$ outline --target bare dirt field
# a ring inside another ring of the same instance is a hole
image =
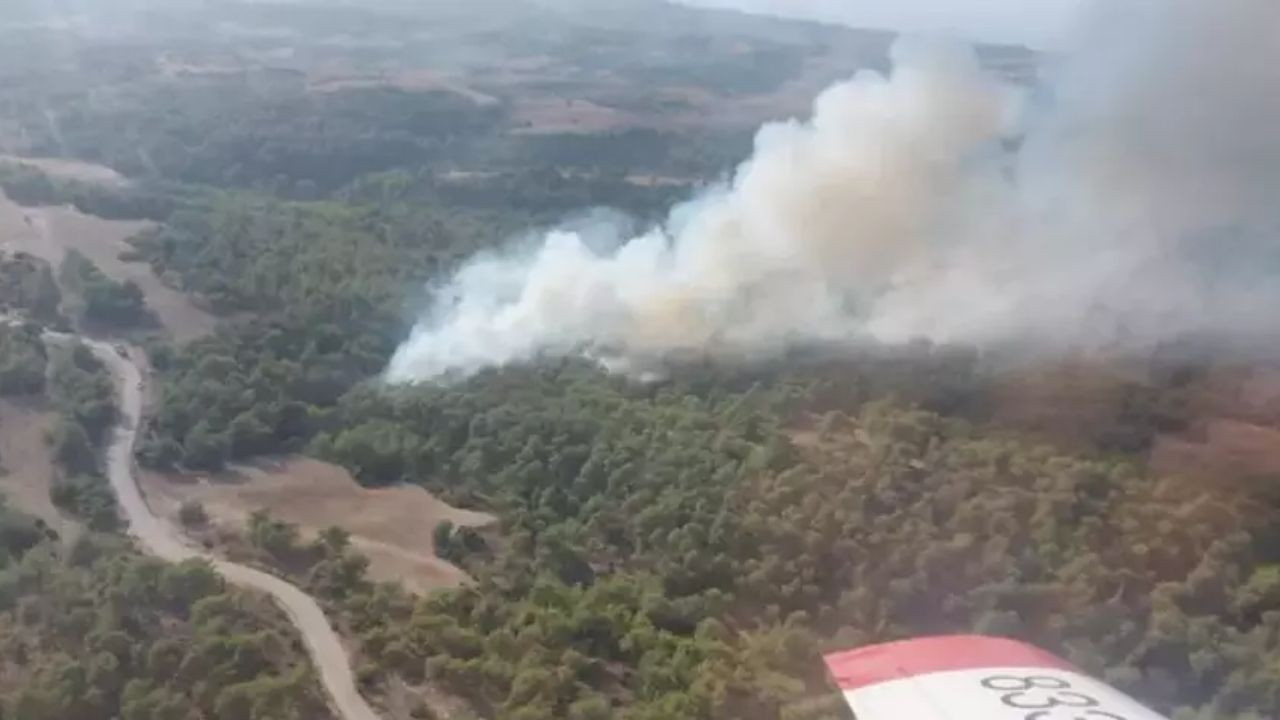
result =
[[[0,488],[11,507],[43,520],[66,542],[78,534],[78,524],[58,511],[49,499],[49,488],[54,476],[54,469],[45,434],[52,426],[55,414],[35,402],[0,400]]]
[[[27,253],[45,260],[57,269],[69,249],[78,250],[92,261],[108,276],[117,281],[133,280],[143,292],[147,305],[174,340],[183,343],[211,333],[217,321],[213,316],[196,306],[188,296],[166,285],[153,274],[148,264],[121,261],[119,255],[132,247],[125,241],[149,226],[144,222],[107,220],[82,213],[70,207],[22,208],[0,194],[0,250]]]
[[[364,489],[342,468],[309,458],[291,457],[247,467],[215,477],[198,474],[162,474],[143,471],[139,478],[155,513],[174,519],[182,502],[199,501],[215,524],[243,527],[252,512],[264,508],[274,517],[298,525],[307,537],[336,524],[351,533],[353,545],[370,559],[370,576],[381,581],[399,580],[416,593],[459,586],[469,579],[460,569],[434,556],[432,533],[438,523],[447,520],[458,526],[478,527],[493,522],[492,516],[453,508],[419,487],[405,486],[381,489]]]
[[[491,106],[500,103],[498,98],[475,89],[456,79],[444,74],[427,69],[413,69],[397,72],[371,75],[334,73],[330,74],[317,74],[308,79],[308,87],[311,91],[321,93],[360,88],[394,88],[410,92],[450,92],[464,97],[479,106]]]

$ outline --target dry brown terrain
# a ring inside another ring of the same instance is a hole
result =
[[[33,402],[4,400],[0,398],[0,488],[11,507],[41,519],[59,534],[64,541],[72,540],[78,532],[78,524],[58,511],[49,499],[49,488],[54,476],[54,468],[45,435],[52,426],[56,414]]]
[[[412,69],[387,73],[369,74],[317,73],[308,79],[308,88],[314,92],[332,92],[356,88],[394,88],[412,92],[449,92],[465,97],[477,105],[484,106],[496,105],[500,102],[498,98],[475,89],[445,74],[427,69]]]
[[[1219,365],[1181,389],[1162,389],[1170,410],[1178,410],[1187,423],[1185,429],[1156,435],[1148,457],[1149,468],[1157,474],[1199,482],[1228,482],[1280,476],[1280,372],[1272,368]],[[1067,448],[1089,448],[1089,439],[1099,428],[1113,425],[1125,412],[1126,383],[1145,384],[1151,380],[1134,367],[1115,362],[1095,362],[1080,358],[1042,365],[1034,370],[1013,375],[995,389],[992,413],[998,424],[1011,427]]]
[[[1195,399],[1195,408],[1200,415],[1224,416],[1262,424],[1280,426],[1280,370],[1272,368],[1250,368],[1246,369],[1226,367],[1213,370],[1205,380],[1200,383],[1199,391]]]
[[[119,256],[131,247],[126,240],[146,228],[148,223],[108,220],[84,214],[70,207],[22,208],[0,193],[0,250],[28,253],[48,261],[56,270],[70,248],[78,250],[92,261],[108,276],[117,281],[133,280],[143,291],[147,305],[174,340],[183,343],[213,332],[216,320],[213,316],[196,306],[188,296],[166,285],[153,274],[148,263],[123,262]]]
[[[1191,399],[1191,413],[1196,419],[1186,434],[1159,437],[1150,455],[1151,466],[1159,472],[1202,480],[1253,479],[1264,477],[1280,477],[1280,372],[1269,368],[1246,369],[1223,367],[1216,369],[1196,384]]]
[[[401,580],[408,589],[421,592],[458,586],[468,580],[461,570],[435,556],[432,535],[437,523],[447,520],[459,526],[485,526],[494,520],[490,516],[451,507],[419,487],[405,486],[381,489],[364,489],[342,468],[305,457],[292,457],[235,470],[223,475],[141,473],[140,480],[155,513],[174,519],[181,503],[198,500],[215,523],[242,528],[253,511],[264,508],[277,518],[297,525],[308,537],[334,524],[351,532],[353,545],[370,559],[370,576],[379,581]]]
[[[997,425],[1028,433],[1046,442],[1070,449],[1081,450],[1089,447],[1100,427],[1115,421],[1123,412],[1125,386],[1145,380],[1142,372],[1112,359],[1097,360],[1082,356],[1043,361],[1035,366],[1012,371],[1003,376],[993,389],[990,402],[992,417]]]
[[[1214,418],[1204,422],[1197,437],[1165,436],[1159,437],[1152,450],[1150,460],[1151,467],[1160,474],[1184,476],[1210,480],[1219,479],[1247,479],[1268,476],[1280,476],[1280,430],[1273,428],[1225,418]]]

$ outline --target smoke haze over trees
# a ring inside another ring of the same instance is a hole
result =
[[[1186,0],[1101,11],[1077,50],[1049,69],[1047,85],[1020,96],[983,72],[965,49],[899,42],[890,76],[863,74],[822,93],[809,121],[766,125],[757,136],[754,154],[726,184],[674,209],[663,226],[633,238],[552,231],[540,249],[480,256],[438,289],[435,303],[390,364],[392,381],[431,379],[545,355],[586,355],[623,368],[675,356],[760,356],[804,344],[865,341],[1022,342],[1142,347],[1191,332],[1274,341],[1274,327],[1262,309],[1280,300],[1270,279],[1280,260],[1275,207],[1266,191],[1280,174],[1280,141],[1270,124],[1280,113],[1271,97],[1280,77],[1274,55],[1280,8],[1258,0],[1237,0],[1211,5]]]

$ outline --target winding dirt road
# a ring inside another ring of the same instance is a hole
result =
[[[207,560],[229,583],[268,594],[289,617],[303,639],[330,702],[341,720],[383,720],[358,692],[347,652],[316,601],[303,591],[278,577],[249,567],[219,559],[191,544],[173,524],[154,514],[144,498],[134,474],[133,452],[143,407],[147,379],[139,364],[117,352],[110,342],[79,337],[110,370],[118,386],[120,417],[106,454],[107,474],[132,534],[143,550],[166,561],[177,562],[197,558]],[[11,212],[24,220],[18,227],[25,233],[28,228],[38,234],[38,241],[29,247],[20,244],[15,248],[36,254],[57,252],[50,260],[55,267],[65,249],[56,243],[48,223],[47,211],[19,210],[15,204]],[[59,161],[41,164],[41,170],[98,182],[125,182],[110,169],[82,163]],[[157,290],[148,297],[148,303],[166,309],[164,292],[181,299],[169,305],[184,311],[189,302],[150,277],[148,272],[128,276],[149,289]],[[202,335],[212,327],[213,320],[202,313],[174,315],[175,336],[180,338],[193,327]],[[48,342],[70,342],[76,335],[47,331],[43,335]],[[18,324],[20,319],[0,312],[0,324]],[[111,268],[119,260],[104,256],[95,259]],[[0,204],[9,202],[0,192]],[[160,312],[162,321],[168,316]]]
[[[169,562],[176,562],[196,558],[205,559],[231,584],[267,593],[286,612],[302,637],[334,709],[343,720],[382,720],[359,693],[346,651],[315,600],[293,585],[273,575],[242,565],[221,560],[192,546],[172,524],[151,512],[134,477],[133,454],[143,403],[145,376],[137,364],[119,353],[108,343],[81,336],[82,340],[110,370],[119,388],[120,416],[107,452],[107,470],[109,479],[128,523],[129,531],[147,552]],[[46,331],[46,339],[65,342],[75,336]]]

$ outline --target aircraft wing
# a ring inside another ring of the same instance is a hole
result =
[[[1018,641],[980,636],[948,636],[906,640],[827,655],[825,659],[830,673],[858,720],[1168,720],[1110,686],[1086,675],[1052,654]]]

